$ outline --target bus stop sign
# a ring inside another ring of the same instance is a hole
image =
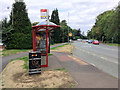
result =
[[[42,9],[40,10],[41,14],[41,19],[48,19],[48,9]]]

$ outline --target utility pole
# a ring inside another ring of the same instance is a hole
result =
[[[112,36],[112,44],[114,39]]]
[[[13,4],[12,6],[12,26],[13,24]]]
[[[102,44],[104,40],[104,36],[102,36]]]
[[[68,27],[68,44],[69,42],[69,25]],[[69,22],[69,11],[68,13],[68,24]]]

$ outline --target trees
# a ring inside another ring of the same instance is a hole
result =
[[[91,31],[88,32],[88,37],[91,37],[95,39],[102,40],[103,39],[109,42],[112,42],[112,37],[113,38],[115,39],[113,40],[115,43],[119,43],[118,40],[119,36],[118,31],[119,33],[120,29],[118,29],[119,23],[118,24],[119,20],[118,17],[119,17],[118,13],[119,14],[118,6],[115,10],[109,10],[104,12],[97,16],[97,18],[95,24],[92,28]]]
[[[27,14],[26,6],[24,2],[15,2],[13,5],[13,14],[11,11],[10,20],[8,24],[8,28],[4,29],[3,28],[3,32],[9,31],[7,32],[11,33],[9,38],[8,36],[7,39],[4,40],[3,43],[5,43],[8,49],[14,48],[17,49],[21,49],[32,48],[32,26],[30,21],[28,17],[28,12]],[[3,37],[6,37],[6,33],[3,33]]]
[[[52,31],[51,32],[51,36],[52,40],[56,43],[58,43],[62,42],[62,32],[60,28],[57,28]],[[60,21],[58,13],[58,10],[56,9],[54,10],[53,10],[50,21],[58,25],[60,25]]]
[[[62,36],[61,34],[62,38],[62,42],[68,41],[67,40],[68,31],[67,28],[67,21],[66,20],[62,20],[60,23],[61,28],[60,28],[62,32]],[[67,34],[67,35],[66,36],[66,34]]]

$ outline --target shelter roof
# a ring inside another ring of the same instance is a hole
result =
[[[50,22],[44,21],[42,22],[41,22],[34,26],[31,27],[34,28],[38,31],[45,31],[47,26],[48,30],[52,30],[57,27],[60,27],[60,25],[56,25],[55,23],[48,21]]]

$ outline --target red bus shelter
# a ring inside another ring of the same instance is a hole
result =
[[[48,22],[46,19],[46,21],[36,24],[38,25],[32,26],[33,30],[33,51],[38,51],[39,52],[40,50],[41,54],[41,57],[45,58],[45,63],[40,66],[43,67],[48,67],[48,53],[50,53],[50,31],[58,27],[60,27],[60,25],[57,25],[51,22]]]

